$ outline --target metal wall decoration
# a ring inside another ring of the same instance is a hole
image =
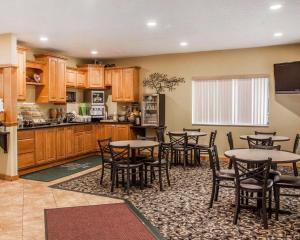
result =
[[[143,86],[151,88],[151,89],[155,89],[156,93],[162,93],[166,91],[166,90],[171,91],[175,90],[176,86],[177,86],[181,83],[185,83],[185,82],[184,78],[176,77],[174,77],[168,78],[167,74],[159,73],[153,73],[143,80]]]

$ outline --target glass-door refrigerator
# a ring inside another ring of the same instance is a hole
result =
[[[142,126],[164,126],[165,124],[165,94],[148,94],[150,95],[145,95],[143,96],[142,105]]]

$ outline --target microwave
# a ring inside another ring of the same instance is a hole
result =
[[[85,91],[85,101],[91,105],[92,106],[101,106],[105,104],[105,95],[104,91],[96,90]]]

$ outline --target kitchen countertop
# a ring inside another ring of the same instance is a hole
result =
[[[110,123],[111,124],[133,124],[129,122],[122,122],[102,120],[103,121],[97,122],[78,122],[64,123],[56,124],[44,125],[29,127],[18,128],[18,131],[28,130],[37,129],[47,128],[62,127],[76,125],[96,124],[102,124],[100,123],[106,124]]]

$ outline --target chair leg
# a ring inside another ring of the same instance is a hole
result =
[[[293,162],[293,166],[294,176],[298,176],[298,171],[296,162]]]
[[[161,165],[160,167],[159,165],[159,179],[160,191],[163,191],[162,175]]]
[[[166,164],[166,173],[168,185],[168,186],[172,185],[170,184],[169,171],[168,167],[169,169],[168,164]]]
[[[213,179],[212,188],[210,201],[209,208],[212,208],[215,194],[216,186],[216,185],[215,181],[216,183],[215,179]]]
[[[233,224],[236,225],[238,220],[238,216],[240,211],[240,190],[238,189],[236,189],[235,198],[235,211],[234,215]]]
[[[153,181],[153,176],[152,171],[153,173],[153,168],[151,165],[150,170],[150,182],[152,185]]]
[[[262,199],[262,209],[263,219],[263,223],[264,229],[268,229],[268,219],[266,209],[266,196],[265,194],[267,193],[264,193]]]
[[[272,189],[270,189],[269,192],[269,200],[268,198],[269,202],[268,209],[269,214],[269,218],[271,218],[272,214]]]
[[[115,173],[116,169],[115,171],[115,167],[112,166],[112,179],[111,188],[111,192],[114,192],[115,178],[116,178]]]
[[[278,187],[274,187],[274,191],[275,205],[275,220],[278,221],[278,218],[280,206],[280,188]]]
[[[148,183],[148,178],[147,180],[148,174],[148,167],[149,166],[145,165],[145,170],[144,168],[145,174],[145,184],[147,187]]]
[[[144,186],[143,172],[144,174],[143,166],[141,166],[140,168],[139,166],[139,171],[140,185],[140,189],[142,190]]]
[[[130,171],[131,170],[127,169],[127,181],[126,186],[127,184],[126,189],[126,191],[129,196],[130,181]]]
[[[232,160],[231,158],[229,161],[228,169],[232,169],[232,164],[233,166]]]
[[[101,175],[100,181],[100,185],[104,184],[103,183],[104,169],[104,164],[102,164]]]
[[[215,192],[214,201],[218,201],[219,191],[219,186],[220,182],[218,181],[216,181],[216,187]]]
[[[122,185],[124,188],[125,183],[124,170],[123,168],[122,173]]]

